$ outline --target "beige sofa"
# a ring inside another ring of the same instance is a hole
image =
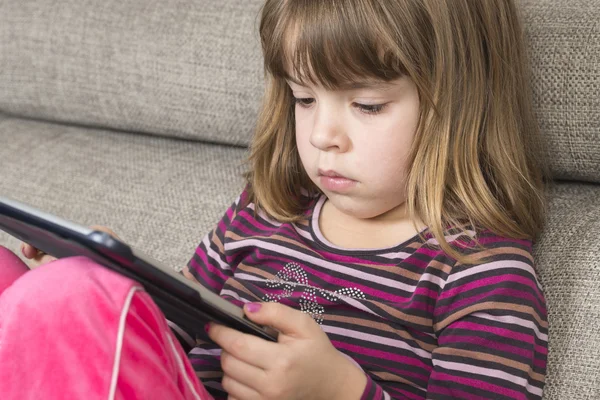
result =
[[[178,269],[185,264],[204,233],[212,227],[243,187],[241,174],[262,92],[262,61],[256,31],[261,0],[76,0],[4,0],[0,2],[0,193],[84,224],[104,224],[114,229],[127,241]],[[549,363],[545,399],[600,399],[600,23],[600,0],[523,0],[518,2],[523,11],[534,69],[535,104],[548,149],[555,186],[549,190],[550,214],[546,231],[534,250],[549,306],[550,332]],[[0,244],[16,249],[18,242],[0,233]]]

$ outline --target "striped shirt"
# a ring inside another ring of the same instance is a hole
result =
[[[502,238],[488,231],[479,232],[460,230],[450,231],[446,239],[470,245],[475,237],[481,246],[468,251],[482,261],[473,265],[459,264],[440,250],[436,240],[426,231],[392,248],[360,250],[342,249],[328,242],[319,230],[318,219],[325,197],[313,199],[304,219],[295,223],[280,223],[255,210],[245,191],[228,210],[213,231],[204,237],[188,264],[188,269],[198,282],[236,304],[260,301],[279,302],[310,314],[328,335],[333,345],[357,363],[367,375],[367,385],[361,399],[482,399],[541,399],[546,369],[548,326],[545,299],[533,268],[531,241]],[[188,354],[198,376],[215,398],[226,398],[221,386],[220,349],[201,332],[197,334],[197,346]]]

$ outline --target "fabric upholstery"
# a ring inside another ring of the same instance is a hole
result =
[[[172,140],[150,136],[121,134],[112,131],[88,129],[11,118],[0,121],[0,194],[85,225],[99,224],[109,226],[126,241],[177,270],[185,265],[202,237],[218,220],[243,189],[242,164],[247,155],[245,149],[213,145],[190,141]],[[0,232],[0,244],[17,251],[17,241]]]
[[[172,0],[105,0],[5,0],[0,2],[0,110],[24,116],[132,131],[239,144],[248,142],[262,94],[262,63],[256,26],[261,0]]]
[[[548,156],[553,176],[558,179],[567,179],[587,181],[600,183],[600,31],[598,23],[600,19],[600,2],[596,0],[544,0],[520,0],[524,17],[533,74],[534,102],[546,144]]]
[[[546,298],[549,312],[549,343],[548,367],[544,400],[591,400],[600,398],[600,239],[600,185],[572,183],[559,183],[549,191],[549,216],[544,233],[534,248],[534,256]]]

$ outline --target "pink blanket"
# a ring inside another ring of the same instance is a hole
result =
[[[162,313],[138,283],[97,265],[87,258],[79,257],[58,260],[31,271],[11,252],[0,246],[0,398],[4,400],[54,399],[212,399],[196,376],[183,350],[171,332]]]

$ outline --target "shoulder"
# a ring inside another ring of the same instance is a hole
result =
[[[488,229],[474,229],[470,227],[452,228],[446,236],[446,240],[457,250],[463,255],[470,257],[472,262],[468,263],[463,263],[455,262],[454,266],[458,268],[467,268],[483,264],[494,262],[515,260],[532,265],[534,264],[532,248],[532,241],[528,239],[511,238],[497,234]],[[438,242],[433,240],[434,244]]]
[[[488,231],[481,231],[474,235],[460,238],[466,243],[469,237],[472,241],[468,252],[477,258],[478,262],[469,264],[456,262],[443,284],[436,307],[437,330],[442,328],[466,315],[481,312],[496,316],[507,315],[517,316],[522,319],[534,320],[541,326],[546,326],[547,313],[544,294],[535,269],[531,241],[500,236]]]
[[[499,235],[487,230],[471,231],[459,235],[456,240],[455,245],[459,247],[464,254],[471,256],[473,261],[469,263],[455,262],[444,284],[445,289],[460,287],[500,287],[525,290],[534,292],[538,296],[542,296],[541,289],[536,270],[532,249],[532,241],[525,239],[511,238]]]
[[[464,263],[456,262],[453,266],[444,283],[443,292],[465,295],[475,290],[484,298],[491,294],[495,294],[498,299],[502,298],[506,301],[506,296],[522,298],[522,293],[528,293],[537,299],[543,301],[542,287],[538,279],[530,240],[504,237],[487,230],[481,230],[469,236],[460,238],[462,245],[468,244],[465,253],[470,255],[475,261],[471,263]],[[483,292],[489,294],[484,296]]]

